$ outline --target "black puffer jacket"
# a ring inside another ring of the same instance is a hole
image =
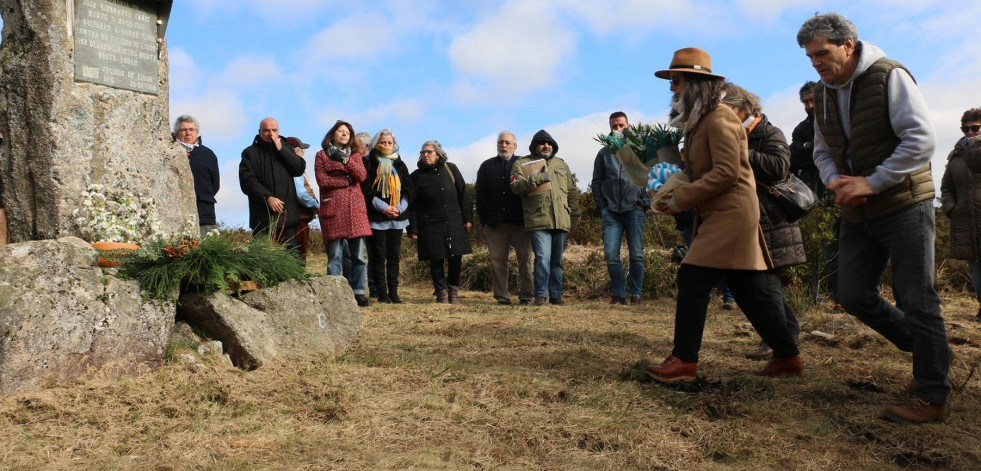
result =
[[[453,256],[471,253],[472,249],[465,224],[473,222],[473,214],[472,203],[462,175],[456,166],[442,157],[433,165],[425,164],[420,160],[418,167],[411,175],[415,194],[414,209],[410,213],[410,224],[407,231],[418,236],[418,252],[419,260],[439,260]]]
[[[974,260],[981,258],[981,137],[966,140],[959,140],[949,155],[947,165],[942,178],[940,199],[942,210],[950,219],[950,257],[955,259]]]
[[[757,195],[760,202],[760,222],[775,268],[781,268],[806,262],[806,255],[801,233],[797,221],[790,221],[789,217],[763,186],[757,184]],[[761,115],[761,120],[748,136],[749,156],[750,163],[757,181],[769,185],[785,178],[788,174],[790,150],[785,137],[781,130],[770,123],[765,115]]]

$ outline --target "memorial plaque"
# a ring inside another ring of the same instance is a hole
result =
[[[158,73],[157,12],[153,1],[140,2],[116,0],[77,0],[74,28],[75,80],[151,94],[158,95]]]

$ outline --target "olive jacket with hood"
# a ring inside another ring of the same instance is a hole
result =
[[[559,150],[558,143],[544,130],[540,130],[534,136],[529,147],[531,155],[520,158],[512,165],[510,183],[512,192],[521,196],[525,230],[529,231],[555,229],[569,232],[579,216],[579,191],[574,183],[572,174],[566,162],[556,156]],[[545,182],[543,173],[537,172],[524,176],[521,165],[540,159],[546,160],[544,170],[548,172],[550,179],[550,190],[534,194],[529,194]],[[535,147],[542,142],[550,143],[554,152],[547,158],[535,154]]]

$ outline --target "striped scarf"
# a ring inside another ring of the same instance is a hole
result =
[[[384,149],[376,146],[377,153],[376,158],[378,162],[376,177],[372,185],[379,193],[382,198],[390,198],[390,206],[399,206],[401,195],[401,182],[397,171],[393,166],[393,161],[400,156],[390,148]]]

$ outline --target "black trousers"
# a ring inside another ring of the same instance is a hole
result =
[[[783,313],[784,299],[778,277],[769,276],[765,271],[719,269],[682,264],[677,275],[678,293],[676,311],[673,355],[687,362],[697,362],[702,340],[711,289],[725,276],[737,304],[764,341],[773,349],[775,358],[788,358],[799,354]]]
[[[459,286],[462,267],[462,255],[451,256],[447,259],[430,260],[430,274],[436,291],[445,290],[448,286]],[[446,265],[446,271],[444,271],[444,262]]]
[[[378,289],[392,285],[398,285],[400,272],[400,260],[401,244],[403,233],[403,229],[390,229],[388,230],[373,230],[368,246],[369,250],[369,263],[372,268],[372,274]]]

